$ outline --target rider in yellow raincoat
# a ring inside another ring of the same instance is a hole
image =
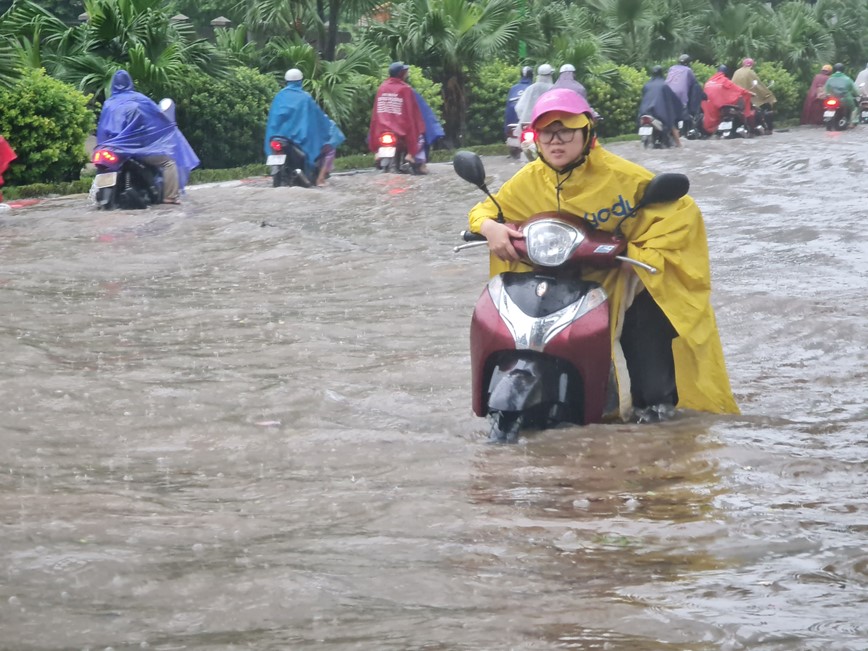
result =
[[[710,298],[711,288],[706,234],[700,210],[692,198],[686,196],[673,203],[648,206],[623,222],[622,230],[629,243],[625,255],[659,269],[654,276],[641,268],[626,265],[616,269],[586,272],[585,278],[602,284],[609,297],[614,376],[618,398],[618,409],[609,415],[627,420],[636,417],[637,387],[631,385],[631,378],[641,362],[632,361],[625,351],[631,349],[635,358],[654,352],[640,348],[646,334],[662,344],[670,368],[674,367],[672,403],[682,408],[718,413],[739,413],[730,386]],[[496,222],[498,210],[489,198],[479,203],[469,213],[470,230],[486,235],[491,253],[490,270],[492,276],[505,271],[530,271],[530,267],[520,262],[511,241],[522,236],[515,225],[537,213],[555,210],[580,216],[602,230],[613,231],[640,199],[653,173],[604,149],[596,144],[592,110],[578,94],[564,89],[553,89],[538,99],[532,121],[541,157],[525,166],[502,186],[495,196],[503,211],[507,223]],[[630,333],[641,345],[622,346],[621,333],[630,322],[629,308],[640,305],[651,317],[637,321]],[[657,408],[656,404],[637,404],[637,408]],[[656,380],[645,375],[645,389]],[[656,395],[654,385],[647,395]]]

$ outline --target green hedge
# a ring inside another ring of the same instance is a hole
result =
[[[10,88],[0,88],[0,129],[18,156],[4,176],[8,185],[71,181],[79,178],[80,172],[87,160],[84,141],[94,127],[94,116],[88,108],[88,97],[69,85],[49,77],[41,70],[29,70]]]
[[[602,137],[610,137],[631,133],[636,130],[638,108],[640,103],[643,85],[650,79],[647,73],[626,66],[620,65],[615,67],[616,79],[611,84],[598,77],[591,77],[585,85],[588,93],[588,102],[604,118],[597,132]]]
[[[484,65],[476,72],[471,81],[468,92],[468,105],[467,128],[464,141],[469,145],[504,141],[504,116],[507,96],[510,88],[520,80],[520,67],[503,61],[495,60]]]
[[[273,77],[247,68],[238,67],[233,69],[226,79],[215,79],[191,70],[184,92],[175,98],[177,109],[176,115],[179,127],[200,159],[202,168],[218,169],[227,168],[263,161],[263,149],[268,111],[273,98],[281,88]]]

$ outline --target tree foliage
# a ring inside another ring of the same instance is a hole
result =
[[[4,109],[0,114],[0,131],[15,148],[18,158],[4,177],[9,184],[67,181],[77,179],[86,160],[85,139],[94,127],[94,116],[87,106],[89,98],[68,85],[49,77],[41,70],[27,71],[19,81],[9,88],[0,90],[0,105]]]

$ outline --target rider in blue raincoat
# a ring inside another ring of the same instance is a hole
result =
[[[430,149],[438,139],[445,137],[445,132],[435,113],[428,104],[419,92],[413,89],[425,126],[424,138],[425,160],[429,160],[429,153]],[[426,174],[427,170],[426,164],[422,164],[418,171]]]
[[[162,168],[164,203],[178,203],[180,193],[186,184],[191,170],[201,162],[178,128],[173,116],[166,115],[155,102],[143,94],[135,91],[132,79],[126,70],[118,70],[112,78],[110,95],[103,105],[97,129],[97,146],[108,148],[122,157],[131,157],[153,166]]]
[[[275,97],[271,105],[267,121],[264,147],[265,157],[271,154],[270,141],[275,136],[287,138],[304,152],[306,159],[306,173],[310,179],[318,158],[325,153],[323,147],[329,144],[332,122],[308,92],[303,90],[302,85],[303,76],[300,70],[293,68],[285,73],[286,86]]]

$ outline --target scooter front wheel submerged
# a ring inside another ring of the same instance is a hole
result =
[[[491,412],[491,428],[489,436],[489,442],[496,443],[516,443],[524,420],[521,412]]]

